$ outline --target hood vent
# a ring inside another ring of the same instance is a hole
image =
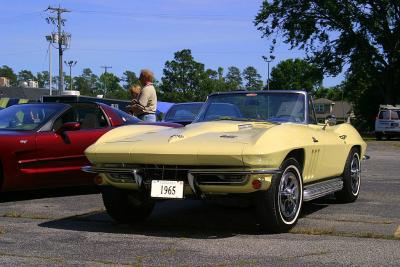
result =
[[[240,130],[244,130],[251,129],[253,128],[253,124],[240,124],[242,125],[238,125],[238,129]]]
[[[185,137],[183,135],[177,134],[173,134],[175,135],[171,135],[168,140],[169,143],[184,139]]]
[[[223,134],[225,135],[221,135],[220,138],[227,138],[232,139],[238,137],[235,135],[231,135]]]

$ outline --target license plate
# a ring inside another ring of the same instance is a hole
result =
[[[183,194],[184,182],[182,181],[178,181],[156,180],[152,180],[151,189],[151,197],[158,198],[183,198]]]

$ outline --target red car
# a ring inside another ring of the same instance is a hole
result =
[[[94,185],[95,175],[82,172],[81,167],[90,164],[84,155],[84,150],[106,132],[115,127],[130,124],[148,124],[122,111],[101,103],[41,103],[14,105],[0,111],[0,191],[6,191],[32,189],[48,187],[56,187],[86,185]],[[182,127],[178,124],[167,123],[155,123],[170,127]]]

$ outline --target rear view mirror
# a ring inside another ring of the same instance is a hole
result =
[[[68,123],[64,123],[56,132],[57,134],[61,134],[66,131],[73,131],[80,130],[81,126],[79,122],[66,122]]]

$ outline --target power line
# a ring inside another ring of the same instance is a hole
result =
[[[0,56],[9,56],[14,55],[27,54],[38,53],[42,53],[43,50],[42,49],[40,50],[33,50],[21,51],[8,53],[0,54]]]
[[[27,16],[35,15],[38,14],[43,13],[43,10],[37,10],[39,11],[35,11],[26,13],[19,14],[14,16],[6,17],[0,17],[0,21],[3,20],[7,20],[7,22],[9,22],[21,17],[25,20]]]
[[[135,53],[153,53],[157,52],[164,53],[172,53],[176,52],[171,50],[171,51],[152,49],[141,50],[123,49],[116,49],[86,48],[74,48],[74,50],[78,51],[99,52],[114,52]],[[258,51],[205,51],[192,51],[193,54],[252,54],[257,55],[265,53],[262,51],[256,52]]]
[[[248,18],[242,18],[219,14],[212,14],[184,15],[174,15],[166,13],[148,13],[130,12],[112,11],[90,10],[72,10],[77,13],[92,14],[99,14],[108,16],[129,17],[133,19],[137,17],[147,18],[149,17],[164,18],[183,19],[206,20],[204,19],[213,20],[227,20],[227,19],[235,21],[248,21]]]

